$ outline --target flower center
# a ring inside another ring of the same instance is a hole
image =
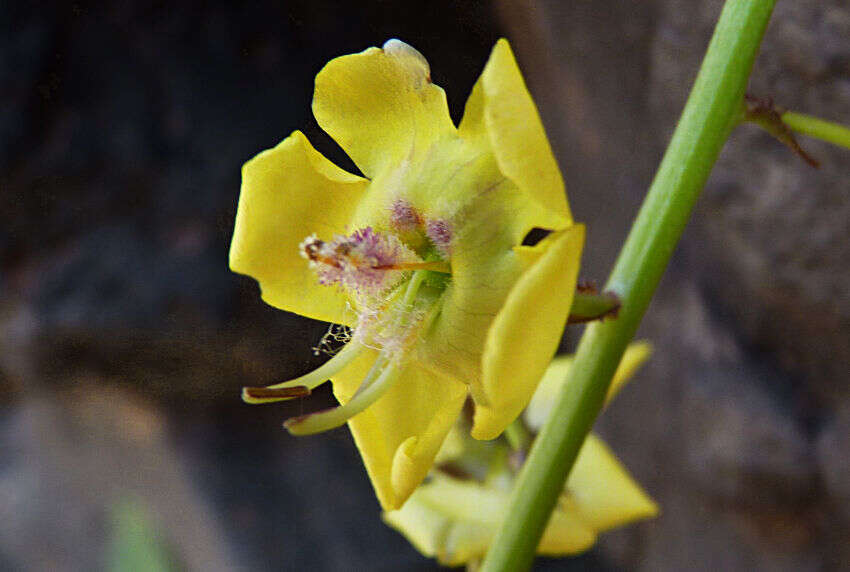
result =
[[[342,357],[344,352],[360,352],[366,346],[379,340],[380,348],[377,358],[356,392],[344,405],[323,411],[289,419],[283,424],[292,434],[305,435],[328,430],[340,426],[375,402],[402,378],[400,374],[404,367],[420,328],[427,328],[435,313],[437,304],[427,294],[421,292],[429,270],[417,270],[404,288],[400,299],[395,299],[386,314],[377,318],[385,332],[375,332],[370,324],[364,324],[361,317],[355,337],[330,363]],[[341,366],[330,366],[338,371],[352,359],[346,355]],[[362,339],[368,335],[368,340]]]
[[[348,236],[336,235],[329,243],[313,235],[305,239],[300,245],[301,253],[316,273],[321,284],[342,286],[359,300],[383,296],[405,279],[411,270],[427,270],[450,273],[450,265],[440,260],[424,260],[394,234],[377,232],[368,226]]]
[[[380,232],[368,227],[358,230],[347,236],[337,235],[330,241],[325,241],[312,234],[300,244],[302,256],[307,259],[321,284],[340,286],[350,295],[358,313],[358,323],[354,331],[359,343],[380,350],[403,350],[412,324],[420,322],[426,307],[431,307],[448,284],[452,266],[443,259],[437,244],[448,244],[451,229],[444,223],[429,225],[410,205],[396,203],[391,216],[391,226],[395,227],[395,232]],[[419,235],[420,241],[402,239],[399,235],[411,238],[411,233]],[[428,236],[433,225],[436,239],[432,241]],[[419,245],[415,249],[410,244]]]
[[[290,419],[284,424],[291,433],[304,435],[327,430],[341,425],[385,394],[401,377],[401,373],[417,342],[439,312],[441,295],[450,278],[451,266],[446,260],[451,233],[450,226],[440,221],[435,226],[424,220],[412,208],[399,214],[404,224],[393,224],[401,235],[406,231],[418,234],[420,247],[415,250],[394,233],[379,232],[368,226],[347,236],[337,235],[329,241],[320,240],[315,234],[306,238],[300,245],[301,253],[316,273],[320,284],[340,286],[348,292],[357,306],[358,321],[350,340],[338,353],[319,368],[301,377],[265,388],[248,387],[243,390],[243,400],[250,403],[265,403],[305,396],[314,388],[340,372],[367,348],[378,350],[378,357],[356,392],[345,404],[335,408]]]

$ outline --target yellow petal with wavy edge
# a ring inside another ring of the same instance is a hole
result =
[[[582,518],[592,525],[594,529],[600,532],[640,519],[652,517],[658,513],[658,507],[633,479],[604,442],[593,434],[589,434],[581,449],[567,482],[566,488],[578,507]]]
[[[528,403],[559,344],[573,298],[584,237],[584,225],[575,225],[563,231],[552,233],[531,249],[542,252],[538,259],[523,273],[510,292],[488,331],[482,361],[483,379],[481,388],[471,390],[474,397],[479,391],[487,398],[487,403],[476,403],[472,436],[477,439],[492,439],[498,436],[519,414]]]
[[[434,463],[438,464],[451,461],[461,456],[464,452],[466,436],[462,431],[458,423],[454,423],[435,458]]]
[[[429,483],[420,487],[400,510],[383,513],[384,521],[403,534],[426,556],[436,556],[442,565],[456,566],[484,556],[502,520],[507,514],[510,497],[509,490],[472,481],[462,481],[437,474]],[[584,551],[594,543],[596,534],[569,499],[562,499],[551,517],[538,548],[540,554],[559,555]]]
[[[550,216],[542,228],[562,229],[572,221],[567,202],[563,180],[535,105],[527,88],[508,42],[501,38],[494,48],[486,65],[469,98],[459,129],[460,136],[469,139],[487,139],[503,173],[509,178],[531,199],[542,205]]]
[[[301,132],[297,131],[275,147],[259,154],[243,166],[241,191],[230,253],[230,267],[233,271],[251,276],[259,282],[263,300],[275,307],[323,321],[350,324],[355,317],[349,309],[346,296],[336,288],[320,285],[316,276],[300,253],[299,243],[314,232],[326,236],[347,232],[346,226],[368,186],[367,180],[340,169],[317,152]]]
[[[444,90],[431,83],[427,62],[413,48],[396,40],[385,43],[385,49],[370,48],[360,53],[338,57],[328,63],[317,75],[313,103],[313,111],[319,125],[339,144],[366,176],[372,178],[380,174],[386,167],[397,166],[407,159],[413,162],[427,152],[434,141],[457,132],[449,115]]]
[[[556,402],[561,387],[565,384],[569,385],[570,381],[569,372],[573,362],[573,356],[561,356],[554,358],[543,376],[528,406],[524,412],[524,418],[530,429],[537,431],[542,428]],[[648,358],[652,351],[652,345],[646,342],[636,342],[628,346],[615,373],[608,391],[605,402],[606,407],[619,391],[632,377],[637,370]]]
[[[537,550],[538,554],[550,556],[555,556],[581,553],[590,548],[595,542],[597,535],[595,530],[576,507],[570,498],[561,498],[551,516]]]
[[[442,541],[441,549],[437,555],[438,561],[442,564],[449,566],[459,566],[474,560],[481,560],[485,556],[496,529],[492,527],[485,527],[476,523],[464,522],[453,522]]]
[[[484,555],[496,529],[497,524],[459,518],[454,514],[445,514],[438,505],[434,507],[429,500],[442,498],[451,503],[457,496],[458,491],[463,497],[468,490],[475,496],[480,496],[481,486],[470,483],[461,483],[452,479],[438,477],[433,481],[419,487],[405,504],[398,510],[383,512],[382,517],[384,522],[405,536],[418,551],[428,557],[434,557],[444,566],[459,566]],[[497,500],[500,512],[507,506]]]
[[[425,509],[447,517],[448,524],[441,530],[431,530],[439,534],[435,539],[436,555],[440,563],[451,566],[457,566],[479,558],[485,554],[499,524],[507,512],[508,496],[506,491],[488,487],[474,481],[461,481],[449,477],[435,476],[431,482],[419,488],[402,510],[407,510],[407,506],[414,503]],[[396,527],[404,535],[408,531]]]
[[[442,295],[442,310],[417,351],[425,355],[422,361],[470,385],[474,396],[480,402],[487,402],[486,397],[474,392],[482,386],[482,356],[489,328],[526,266],[513,249],[539,218],[537,214],[541,209],[525,199],[512,183],[502,178],[499,182],[468,194],[479,197],[468,205],[458,219],[464,221],[456,226],[451,255],[452,278]],[[459,173],[446,187],[464,178]]]
[[[411,362],[398,373],[403,378],[367,409],[353,417],[348,423],[382,507],[387,511],[400,507],[425,477],[450,428],[459,415],[466,396],[466,386],[456,381],[426,372],[416,362]],[[341,403],[346,403],[354,394],[374,361],[375,351],[368,350],[365,357],[359,357],[332,380],[335,395]]]
[[[446,516],[417,501],[417,496],[422,487],[419,488],[400,509],[382,512],[382,518],[386,524],[403,534],[414,547],[422,554],[427,557],[437,557],[438,551],[442,550],[442,543],[448,530],[452,525],[452,521]]]

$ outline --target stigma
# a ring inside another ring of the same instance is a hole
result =
[[[371,227],[364,227],[347,236],[337,235],[330,241],[323,241],[313,234],[299,244],[300,252],[316,273],[320,284],[327,285],[338,285],[359,296],[380,296],[397,286],[412,270],[427,270],[450,273],[450,264],[440,261],[424,261],[394,234],[376,231]]]

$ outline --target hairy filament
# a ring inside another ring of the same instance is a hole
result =
[[[417,271],[413,275],[405,290],[403,297],[399,303],[402,309],[399,320],[395,327],[402,331],[401,335],[406,337],[407,333],[403,331],[407,328],[410,320],[410,314],[420,288],[424,281],[427,273],[423,271]],[[361,393],[366,391],[377,378],[373,373],[376,368],[382,368],[387,360],[386,355],[389,351],[382,351],[372,368],[354,394],[355,399]]]
[[[391,352],[386,349],[380,353],[372,367],[353,396],[346,404],[327,410],[289,419],[283,424],[293,435],[308,435],[332,429],[342,425],[376,401],[397,382],[400,377],[398,373],[404,361],[401,357],[390,357]],[[411,319],[411,313],[420,289],[427,275],[426,271],[420,270],[414,273],[406,287],[402,298],[398,303],[400,310],[398,321],[394,327],[398,329],[400,336],[407,337]]]
[[[343,425],[352,417],[363,411],[387,392],[400,378],[398,374],[399,366],[398,360],[392,360],[382,369],[376,379],[361,391],[359,390],[352,399],[343,405],[320,412],[292,418],[284,422],[284,426],[292,435],[309,435],[329,430]],[[374,371],[381,369],[378,360],[364,383],[365,385]]]

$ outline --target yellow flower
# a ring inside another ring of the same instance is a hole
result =
[[[424,555],[437,558],[443,565],[456,566],[475,562],[483,557],[501,522],[507,515],[511,491],[515,480],[515,471],[505,461],[508,447],[504,439],[486,446],[464,441],[460,434],[452,432],[460,443],[449,440],[440,453],[441,460],[450,471],[433,470],[429,481],[417,489],[406,504],[399,510],[383,513],[384,521],[403,534]],[[601,439],[592,434],[585,441],[538,547],[538,555],[561,556],[579,553],[592,547],[598,533],[657,514],[657,506],[632,478]],[[535,431],[550,413],[551,398],[568,379],[567,374],[572,361],[571,357],[559,357],[554,360],[524,415],[525,424]],[[618,369],[608,395],[609,401],[650,354],[649,344],[642,343],[630,345]]]
[[[258,279],[264,301],[280,309],[350,327],[350,341],[324,365],[306,376],[264,389],[249,389],[242,395],[248,402],[266,402],[302,394],[330,378],[341,407],[293,419],[284,424],[294,434],[314,433],[348,423],[383,508],[399,508],[425,476],[468,395],[476,402],[472,435],[479,439],[494,439],[523,410],[556,349],[570,309],[584,236],[584,226],[573,224],[560,175],[538,115],[507,42],[500,39],[473,90],[458,128],[451,122],[443,90],[431,82],[429,64],[415,49],[395,39],[382,46],[332,60],[317,75],[312,109],[318,122],[354,161],[364,177],[345,172],[320,155],[299,131],[246,163],[230,255],[231,269]],[[535,227],[552,232],[535,246],[522,245],[523,239]]]

